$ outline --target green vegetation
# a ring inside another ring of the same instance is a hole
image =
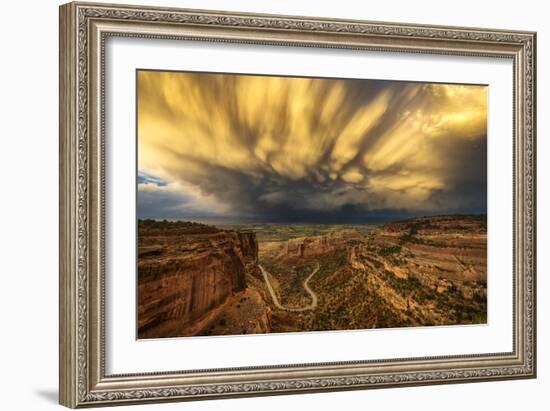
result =
[[[265,242],[286,241],[295,238],[323,235],[333,231],[337,231],[349,229],[354,229],[366,236],[379,226],[372,224],[282,224],[262,224],[240,225],[236,224],[234,225],[218,225],[223,229],[243,231],[255,231],[258,242]]]
[[[399,245],[397,246],[395,246],[385,247],[379,250],[378,253],[381,256],[386,257],[391,255],[400,253],[401,251],[401,246]]]
[[[418,292],[424,288],[422,284],[416,277],[403,278],[397,277],[392,271],[386,270],[382,270],[382,278],[391,285],[392,288],[404,297],[408,297],[412,292]]]
[[[310,297],[303,287],[303,282],[311,273],[316,266],[315,262],[307,261],[303,261],[297,265],[266,258],[261,261],[262,266],[277,280],[280,288],[278,295],[280,301],[282,305],[299,307],[310,303]]]
[[[409,321],[401,317],[385,299],[378,294],[376,289],[367,286],[368,272],[352,269],[348,266],[341,266],[337,271],[320,279],[316,285],[316,290],[319,290],[319,305],[316,311],[312,313],[311,330],[349,329],[360,329],[392,327],[410,325]]]
[[[216,233],[222,231],[218,228],[209,225],[187,221],[177,221],[161,220],[145,219],[143,220],[138,220],[138,226],[139,230],[152,230],[165,231],[177,229],[180,232],[186,234],[197,234]]]
[[[367,256],[363,257],[369,262],[376,268],[380,268],[384,265],[381,262],[371,257]]]
[[[331,254],[323,257],[319,259],[320,268],[318,272],[312,280],[312,285],[316,285],[326,278],[339,270],[346,265],[347,261],[347,250],[339,250]]]

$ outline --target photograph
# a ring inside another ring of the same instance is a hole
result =
[[[355,330],[407,327],[487,325],[487,84],[458,84],[348,78],[328,78],[136,69],[137,185],[136,189],[137,339]]]

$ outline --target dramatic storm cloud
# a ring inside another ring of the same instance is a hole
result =
[[[487,87],[369,80],[293,78],[258,76],[138,71],[138,216],[158,218],[245,217],[268,221],[321,221],[332,222],[367,221],[417,215],[452,213],[486,213]]]

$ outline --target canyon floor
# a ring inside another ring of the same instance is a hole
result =
[[[417,218],[379,225],[261,224],[213,226],[196,223],[140,220],[138,226],[138,338],[146,338],[247,334],[281,332],[319,331],[486,323],[487,303],[487,233],[485,216],[437,216]]]

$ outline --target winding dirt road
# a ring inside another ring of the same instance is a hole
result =
[[[307,278],[303,282],[304,289],[306,290],[311,297],[311,303],[306,306],[302,307],[286,307],[281,304],[280,303],[269,280],[268,273],[260,264],[259,266],[268,289],[270,293],[274,303],[277,308],[288,311],[295,312],[301,312],[315,309],[317,306],[318,297],[309,286],[309,282],[312,277],[317,273],[320,267],[317,263],[317,266]]]

